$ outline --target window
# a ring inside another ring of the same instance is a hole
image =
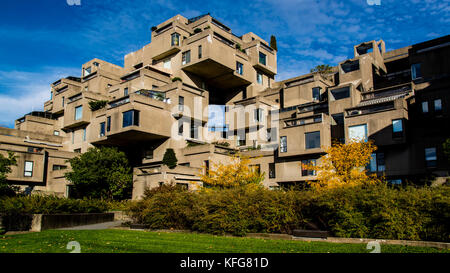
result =
[[[180,118],[180,120],[178,120],[178,135],[182,136],[183,134],[183,122]]]
[[[190,51],[187,51],[183,53],[182,56],[182,65],[184,65],[190,62]]]
[[[241,75],[243,75],[243,64],[239,62],[236,62],[236,72]]]
[[[167,59],[163,61],[163,67],[166,69],[171,69],[171,59]]]
[[[80,120],[82,117],[82,106],[79,106],[75,108],[75,120]]]
[[[306,149],[320,148],[320,131],[316,131],[316,132],[305,133],[305,145]]]
[[[344,125],[344,114],[342,113],[338,113],[340,114],[336,114],[332,115],[333,120],[335,124],[332,125]]]
[[[179,96],[179,111],[184,111],[184,98],[183,96]]]
[[[402,183],[402,179],[392,179],[387,181],[390,182],[388,183],[395,185],[400,185]]]
[[[434,109],[436,113],[438,113],[442,112],[442,103],[441,99],[438,99],[434,100]]]
[[[63,165],[53,165],[52,168],[53,171],[62,170],[67,169],[67,166]]]
[[[266,55],[264,53],[260,52],[259,53],[259,63],[262,63],[260,64],[266,65]]]
[[[89,68],[85,68],[83,71],[83,75],[84,77],[88,76],[91,72],[91,67],[87,67]]]
[[[322,88],[318,87],[314,87],[316,88],[312,88],[312,97],[313,101],[320,101],[320,89]]]
[[[200,44],[198,47],[198,59],[201,59],[202,57],[202,47]]]
[[[64,95],[62,98],[62,107],[64,107],[65,99]]]
[[[300,170],[302,171],[301,175],[304,176],[314,176],[316,175],[316,171],[310,169],[310,166],[315,166],[316,164],[316,159],[310,159],[306,160],[302,160],[301,163],[302,163],[301,166],[302,169]]]
[[[437,163],[437,157],[436,148],[434,147],[430,148],[426,148],[425,150],[425,153],[426,167],[436,167]]]
[[[249,168],[255,173],[259,174],[261,173],[260,168],[260,164],[257,164],[253,165],[249,165]]]
[[[262,85],[263,83],[263,77],[262,73],[258,72],[257,73],[257,83]]]
[[[350,126],[348,129],[348,136],[350,140],[363,141],[367,141],[367,124],[363,124],[363,125]]]
[[[108,117],[107,118],[106,131],[109,132],[110,132],[111,128],[111,117],[110,116]]]
[[[139,126],[139,111],[135,110],[131,110],[129,111],[123,112],[123,128],[134,125],[137,126]]]
[[[99,66],[99,63],[97,62],[93,62],[93,65],[97,67]]]
[[[269,163],[269,178],[276,178],[276,172],[275,163]]]
[[[33,175],[33,168],[34,162],[32,161],[25,161],[24,170],[24,176],[27,177],[32,177]]]
[[[345,73],[348,73],[354,71],[359,70],[359,60],[354,60],[356,61],[347,61],[341,64],[342,71]]]
[[[176,33],[173,33],[171,36],[171,46],[179,46],[180,43],[179,42],[180,34]]]
[[[77,153],[81,153],[81,148],[77,148],[79,149],[74,149],[74,152]]]
[[[412,64],[411,67],[411,72],[412,80],[419,79],[422,77],[421,72],[421,64],[419,63],[415,63],[417,64]]]
[[[422,101],[422,112],[424,113],[428,113],[428,101],[424,101],[423,103]]]
[[[393,137],[402,137],[403,135],[403,123],[402,119],[395,119],[397,120],[392,120],[393,133]]]
[[[373,153],[367,168],[370,172],[384,172],[385,170],[385,160],[384,153]]]
[[[246,144],[245,135],[241,136],[242,135],[237,134],[236,138],[237,142],[236,145],[239,146],[245,146]]]
[[[87,134],[86,130],[88,129],[84,128],[83,131],[83,141],[86,141],[86,132]]]
[[[59,134],[59,131],[55,130],[53,134],[56,136],[59,136],[60,132]]]
[[[335,89],[331,91],[332,96],[334,100],[338,100],[350,97],[350,87],[345,87],[343,88]]]
[[[128,94],[128,87],[124,88],[124,96],[127,96]]]
[[[100,137],[106,136],[105,135],[105,122],[101,122],[103,123],[100,123],[100,135],[99,133]]]
[[[262,122],[263,120],[263,109],[257,108],[259,109],[255,109],[254,114],[254,120],[257,122]]]
[[[281,136],[280,139],[280,152],[282,153],[287,152],[287,136]]]
[[[198,124],[197,124],[193,121],[191,121],[190,136],[192,138],[197,139],[198,137]]]
[[[145,149],[143,155],[145,159],[153,159],[154,153],[153,149],[147,149],[146,151]]]

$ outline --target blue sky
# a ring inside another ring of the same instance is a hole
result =
[[[229,0],[213,1],[139,0],[111,0],[107,1],[81,0],[81,6],[69,6],[66,0],[2,1],[0,12],[0,89],[0,126],[12,127],[15,119],[33,110],[41,110],[44,102],[50,98],[50,82],[69,75],[80,76],[82,64],[95,57],[123,66],[123,55],[139,49],[151,41],[150,27],[178,14],[189,18],[209,12],[239,35],[249,32],[255,33],[268,41],[272,33],[278,38],[278,70],[277,81],[307,73],[314,65],[326,63],[332,65],[353,56],[352,46],[364,41],[384,39],[389,50],[450,34],[450,0],[380,0],[382,5],[369,5],[366,0],[261,0],[245,1]]]

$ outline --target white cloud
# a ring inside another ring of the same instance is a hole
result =
[[[0,126],[13,127],[16,119],[32,111],[36,111],[43,110],[43,106],[44,102],[50,99],[50,84],[60,78],[72,75],[76,77],[79,73],[79,68],[49,67],[42,67],[39,72],[21,71],[0,71]]]

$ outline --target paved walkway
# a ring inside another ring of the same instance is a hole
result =
[[[125,221],[110,221],[112,222],[107,222],[95,224],[79,226],[63,228],[57,229],[60,230],[98,230],[109,229],[115,227],[121,226],[121,224]]]

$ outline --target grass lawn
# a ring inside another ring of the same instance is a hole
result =
[[[68,242],[75,241],[80,243],[82,253],[210,253],[229,253],[233,252],[240,253],[359,253],[367,253],[371,251],[366,249],[366,244],[344,244],[320,242],[307,242],[284,240],[278,240],[217,236],[205,234],[181,233],[149,232],[125,230],[79,230],[75,231],[61,230],[49,230],[41,232],[4,236],[0,236],[0,253],[70,253],[66,248]],[[392,245],[381,245],[381,253],[432,253],[441,252],[450,253],[450,251],[431,248],[415,247]]]

